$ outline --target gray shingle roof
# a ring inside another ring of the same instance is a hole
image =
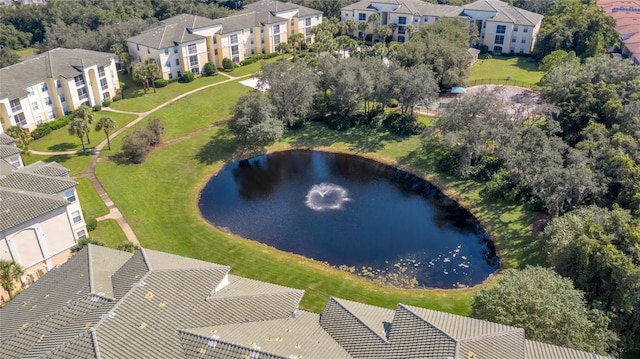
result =
[[[229,275],[227,267],[150,250],[142,249],[133,255],[89,245],[58,269],[53,270],[20,294],[0,312],[0,357],[5,358],[245,358],[348,358],[355,357],[378,358],[469,358],[473,352],[476,358],[553,359],[601,359],[605,357],[526,340],[521,329],[400,304],[394,311],[336,298],[330,299],[322,315],[297,309],[304,291]],[[114,292],[125,293],[112,300],[94,293],[105,286],[109,276],[114,284]]]
[[[37,161],[24,168],[20,169],[21,172],[38,174],[46,176],[55,177],[69,177],[70,170],[55,162],[46,163],[41,161]]]
[[[0,159],[8,158],[9,157],[13,156],[22,152],[20,149],[13,145],[0,145]]]
[[[0,187],[0,231],[7,230],[28,221],[39,217],[67,206],[67,201],[56,196],[33,193],[7,188]]]
[[[33,173],[29,173],[25,171],[17,171],[0,178],[0,187],[10,188],[27,191],[49,194],[58,194],[74,187],[78,185],[78,183],[68,178],[56,177],[52,177]]]
[[[508,4],[508,3],[497,0],[479,0],[475,2],[464,6],[464,10],[496,11],[499,13],[492,19],[497,21],[512,22],[519,25],[525,25],[534,26],[542,21],[543,15],[515,7]]]
[[[127,41],[156,49],[160,49],[172,47],[179,44],[192,42],[206,37],[193,33],[192,30],[213,25],[213,20],[193,15],[181,14],[168,19],[164,20],[160,26],[145,31],[140,34],[127,39]]]
[[[273,16],[279,12],[297,9],[299,16],[306,16],[316,14],[322,14],[322,11],[315,9],[310,8],[303,6],[290,2],[285,3],[283,2],[271,0],[262,0],[247,5],[241,10],[237,13],[252,12],[262,13],[271,12]]]
[[[87,66],[89,65],[108,66],[115,55],[111,53],[107,53],[81,49],[73,49],[57,48],[44,53],[32,56],[16,64],[0,69],[0,98],[7,97],[11,100],[17,98],[22,97],[27,95],[27,87],[43,82],[48,78],[56,78],[60,76],[67,79],[70,79],[82,73],[81,67],[83,63]]]
[[[16,140],[12,137],[11,137],[4,133],[0,133],[0,145],[12,145],[16,143]]]
[[[461,6],[442,5],[438,5],[419,0],[385,0],[381,1],[363,0],[342,8],[342,10],[352,11],[353,10],[377,10],[375,7],[375,3],[396,5],[397,7],[391,12],[401,14],[416,14],[420,16],[454,17],[459,16],[463,9]]]

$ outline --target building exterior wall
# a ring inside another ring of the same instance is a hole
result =
[[[101,67],[101,72],[98,65],[85,65],[81,74],[85,84],[77,85],[74,78],[68,79],[61,76],[54,78],[44,78],[38,83],[29,86],[25,83],[25,89],[27,93],[19,98],[0,98],[0,117],[3,129],[17,125],[33,130],[38,124],[50,121],[79,107],[85,103],[90,106],[102,103],[106,97],[111,98],[116,95],[119,83],[114,59],[108,66]],[[78,92],[79,89],[84,89],[86,97],[81,98]],[[104,80],[105,88],[101,85],[101,80]]]

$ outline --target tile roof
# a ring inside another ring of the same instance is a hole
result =
[[[283,2],[271,0],[262,0],[249,4],[245,5],[243,9],[236,13],[252,12],[263,13],[270,12],[274,15],[276,15],[280,12],[294,10],[298,10],[298,16],[307,16],[316,14],[321,15],[322,11],[315,9],[303,6],[290,2]]]
[[[42,161],[37,161],[24,168],[20,169],[21,172],[28,173],[33,173],[46,176],[55,177],[69,177],[70,170],[59,164],[55,162],[46,163]]]
[[[505,2],[497,0],[479,0],[470,4],[463,6],[464,10],[469,10],[497,12],[497,14],[491,20],[514,23],[520,25],[535,26],[542,21],[543,15],[512,6]]]
[[[22,152],[19,148],[13,145],[0,145],[0,159],[7,158],[13,156]]]
[[[41,54],[34,55],[16,64],[6,67],[0,69],[0,98],[6,97],[12,99],[26,96],[28,87],[44,82],[48,78],[56,78],[60,76],[67,79],[70,79],[82,73],[82,64],[89,65],[108,66],[113,58],[115,58],[115,54],[82,49],[75,49],[57,48]]]
[[[13,189],[0,187],[0,231],[4,231],[19,225],[32,219],[34,219],[61,208],[66,208],[68,203],[65,199],[55,196],[22,191]]]
[[[367,10],[371,11],[376,9],[375,4],[396,5],[398,6],[390,12],[402,14],[416,14],[420,16],[457,17],[461,14],[463,8],[459,6],[443,5],[439,5],[419,0],[363,0],[342,8],[342,10],[352,11],[353,10]]]
[[[78,183],[68,178],[54,177],[32,173],[25,171],[18,171],[8,174],[0,179],[0,187],[12,188],[25,191],[36,192],[46,194],[56,194],[61,193],[78,185]]]
[[[229,267],[140,248],[134,255],[89,245],[59,268],[51,271],[0,310],[0,358],[222,358],[349,358],[354,357],[381,358],[476,358],[561,359],[604,359],[596,355],[526,340],[521,329],[401,304],[394,311],[337,298],[330,299],[322,315],[297,309],[304,291],[229,275]],[[109,277],[113,283],[114,300],[95,293],[107,286]]]
[[[12,137],[4,133],[0,133],[0,145],[12,145],[16,143],[16,140]]]
[[[204,36],[193,33],[192,30],[200,28],[214,25],[213,20],[193,15],[181,14],[168,19],[164,20],[160,26],[145,31],[140,34],[127,39],[127,41],[156,49],[160,49],[172,47],[181,44],[205,39]]]

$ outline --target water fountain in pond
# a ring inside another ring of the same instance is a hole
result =
[[[335,184],[322,182],[324,183],[314,185],[310,188],[306,196],[305,204],[309,208],[316,211],[333,210],[342,209],[344,202],[350,201],[347,190],[344,188]]]

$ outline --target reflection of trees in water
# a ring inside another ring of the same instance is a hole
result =
[[[308,174],[310,168],[312,152],[308,151],[288,152],[288,151],[242,160],[238,162],[238,167],[232,171],[233,176],[239,187],[239,192],[242,198],[246,200],[255,200],[268,197],[285,181],[289,178],[294,178]]]
[[[348,179],[356,179],[362,182],[367,182],[383,178],[388,178],[394,172],[394,168],[391,166],[358,156],[336,153],[327,153],[323,155],[326,156],[329,169],[332,175]]]

